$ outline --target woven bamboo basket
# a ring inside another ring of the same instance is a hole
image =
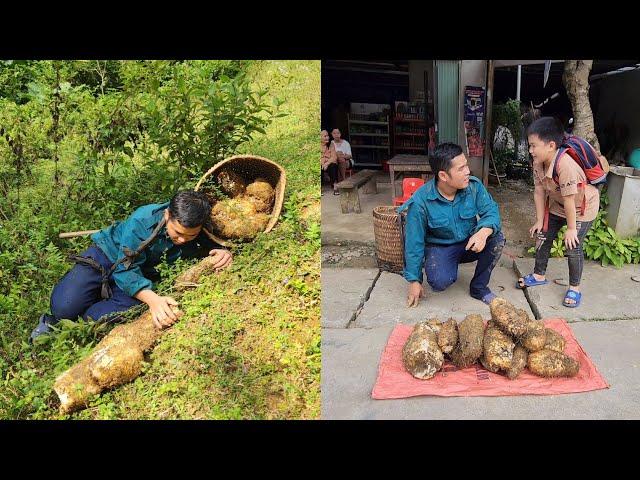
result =
[[[391,206],[378,206],[373,209],[374,225],[374,234],[375,238],[377,262],[380,269],[394,273],[402,274],[404,267],[404,249],[403,247],[404,237],[399,220],[400,215],[396,211],[397,207]],[[403,217],[407,215],[403,213]]]
[[[261,177],[268,181],[275,191],[275,198],[269,221],[264,230],[265,234],[273,228],[277,222],[283,205],[286,182],[286,173],[283,167],[272,161],[262,157],[251,155],[237,155],[226,159],[216,164],[204,174],[196,185],[195,189],[197,192],[210,176],[216,176],[223,171],[231,171],[243,177],[249,184],[257,178]],[[219,244],[227,247],[232,245],[232,241],[218,236],[204,227],[205,233],[213,240]]]

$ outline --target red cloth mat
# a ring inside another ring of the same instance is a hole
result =
[[[585,352],[578,343],[566,321],[554,318],[544,320],[545,326],[554,330],[566,339],[565,353],[580,362],[580,370],[574,378],[544,378],[532,374],[525,368],[516,380],[510,380],[505,376],[487,371],[478,362],[470,367],[460,370],[447,360],[440,371],[431,379],[421,380],[414,377],[404,369],[402,361],[402,349],[413,329],[413,325],[397,325],[389,338],[381,359],[377,380],[372,392],[372,399],[394,399],[425,395],[440,396],[501,396],[524,395],[551,395],[590,391],[609,387]]]

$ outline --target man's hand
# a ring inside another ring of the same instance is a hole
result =
[[[415,281],[410,283],[408,294],[407,303],[407,307],[414,307],[418,305],[420,297],[424,297],[424,288],[420,282]]]
[[[221,270],[228,267],[232,261],[232,255],[230,251],[225,249],[213,249],[208,254],[216,259],[215,263],[213,264],[213,268],[217,271]]]
[[[577,247],[579,243],[579,241],[577,233],[577,229],[567,229],[565,233],[564,241],[566,246],[569,250]]]
[[[470,238],[464,250],[470,250],[477,253],[481,252],[486,246],[486,241],[489,234],[485,229],[481,229],[475,234]]]
[[[536,223],[529,229],[530,236],[532,239],[536,233],[542,232],[543,228],[543,221],[536,221]]]
[[[181,313],[177,307],[174,311],[171,307],[172,306],[178,307],[177,301],[170,297],[166,296],[160,296],[156,295],[155,298],[150,300],[148,304],[151,312],[152,312],[152,317],[153,323],[156,328],[161,329],[172,325],[177,321],[179,312]]]

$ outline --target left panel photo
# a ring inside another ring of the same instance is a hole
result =
[[[317,139],[320,128],[320,61],[193,60],[1,60],[0,65],[0,419],[318,419],[320,415],[320,190]]]

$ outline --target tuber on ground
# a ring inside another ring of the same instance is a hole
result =
[[[528,368],[533,374],[544,377],[573,377],[579,372],[579,364],[577,361],[563,353],[552,350],[546,348],[529,354],[527,364]]]
[[[516,345],[513,352],[512,364],[506,373],[508,378],[512,380],[517,378],[522,371],[527,365],[528,353],[526,349],[520,345]]]
[[[541,321],[531,320],[527,326],[527,330],[521,339],[521,344],[530,352],[538,351],[544,348],[547,336],[545,328]]]
[[[489,370],[495,373],[498,370],[508,370],[512,366],[513,353],[515,345],[512,339],[498,328],[494,326],[487,326],[484,336],[483,343],[483,364]]]
[[[54,384],[54,389],[60,400],[60,413],[68,413],[86,407],[92,396],[100,393],[104,390],[132,381],[141,373],[144,353],[151,349],[162,333],[153,324],[151,312],[147,311],[131,322],[117,326],[99,342],[90,355],[57,377]],[[198,281],[202,274],[213,271],[213,266],[216,260],[212,257],[207,257],[176,278],[176,286],[184,286]],[[181,312],[176,312],[177,317],[182,316]]]
[[[428,322],[421,322],[416,325],[403,348],[402,355],[403,363],[408,372],[418,379],[428,379],[433,377],[442,367],[444,360],[444,356],[437,343],[437,333],[438,327]]]
[[[546,335],[546,341],[543,348],[563,353],[566,345],[565,339],[558,333],[552,329],[547,328],[545,329]]]
[[[453,363],[459,368],[464,368],[471,365],[479,359],[483,352],[484,323],[481,316],[476,314],[466,316],[458,326],[458,343],[449,355]]]
[[[443,353],[448,354],[454,349],[458,342],[458,333],[457,322],[451,318],[445,322],[440,325],[440,329],[438,333],[438,344],[440,348]]]

